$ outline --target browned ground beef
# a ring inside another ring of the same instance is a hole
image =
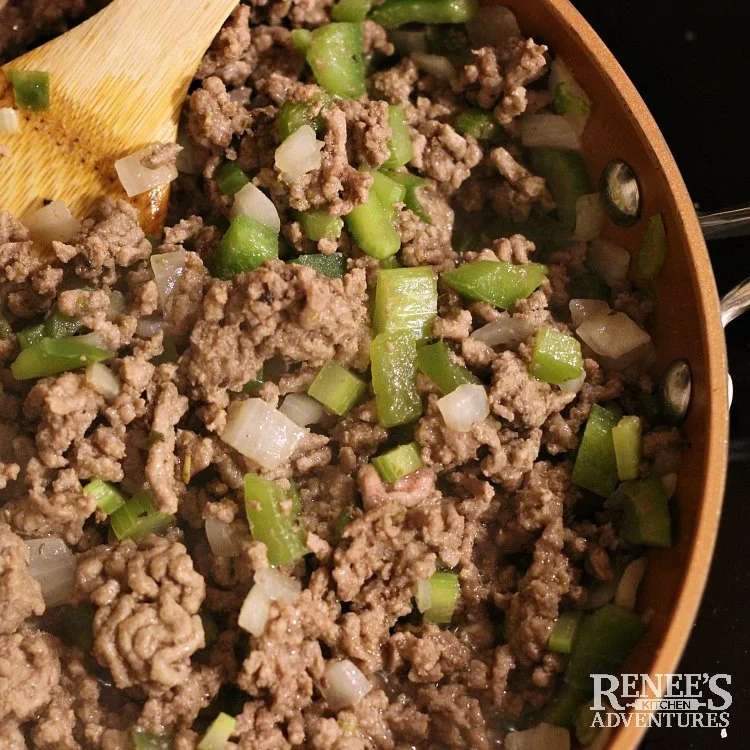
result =
[[[535,332],[545,323],[570,331],[569,282],[585,270],[585,244],[551,251],[513,233],[458,252],[452,244],[459,212],[481,225],[490,209],[515,222],[549,214],[556,207],[544,179],[529,171],[517,142],[517,116],[545,107],[549,52],[529,38],[471,51],[451,83],[420,70],[410,58],[399,60],[382,27],[365,22],[365,49],[378,54],[366,97],[317,105],[325,129],[320,167],[287,185],[273,168],[280,139],[275,121],[283,102],[317,102],[321,93],[291,38],[291,30],[329,22],[331,0],[254,0],[237,8],[203,59],[183,113],[182,127],[196,167],[174,184],[171,225],[152,249],[131,206],[104,197],[70,243],[54,242],[42,261],[22,223],[0,210],[0,303],[16,333],[54,308],[78,319],[116,354],[107,364],[120,380],[120,394],[107,400],[77,370],[22,384],[7,369],[17,352],[15,333],[0,342],[0,743],[3,748],[129,748],[131,729],[171,736],[179,750],[192,749],[218,709],[238,716],[233,746],[248,750],[342,750],[498,747],[505,728],[534,714],[556,690],[567,662],[546,645],[559,612],[583,604],[592,586],[611,580],[629,554],[609,513],[571,482],[573,456],[593,404],[620,398],[629,406],[651,399],[653,381],[633,366],[620,373],[601,366],[584,346],[586,381],[576,394],[533,378],[528,368]],[[243,507],[242,476],[259,467],[220,440],[230,405],[264,365],[273,364],[259,394],[273,407],[288,393],[304,392],[323,363],[335,360],[367,378],[371,336],[371,299],[379,267],[348,234],[314,243],[304,237],[294,211],[326,207],[332,216],[346,215],[367,199],[375,169],[389,156],[388,102],[403,106],[415,153],[408,168],[428,181],[419,195],[431,222],[400,205],[401,264],[445,271],[477,258],[526,264],[546,252],[550,280],[506,312],[465,300],[444,286],[433,331],[487,386],[491,414],[464,433],[449,428],[437,408],[438,390],[424,375],[417,380],[425,407],[412,432],[422,451],[423,468],[387,486],[368,461],[404,437],[381,426],[372,393],[343,418],[328,414],[266,478],[298,487],[309,557],[282,570],[304,583],[296,604],[273,602],[263,635],[250,637],[236,622],[256,572],[268,567],[266,545],[251,539]],[[225,160],[235,161],[271,197],[279,211],[286,248],[280,259],[229,280],[212,279],[208,270],[231,206],[214,175]],[[106,4],[81,0],[0,0],[0,62]],[[128,494],[149,490],[157,508],[177,518],[162,536],[116,542],[93,497],[81,489],[95,476],[117,484]],[[58,536],[70,546],[78,564],[71,604],[45,611],[41,591],[29,571],[25,539]],[[414,584],[445,568],[456,571],[462,589],[451,628],[423,622],[413,606]],[[332,710],[320,692],[327,662],[348,658],[371,680],[373,691],[353,706]],[[679,459],[679,432],[660,429],[644,411],[644,474],[673,472]],[[469,105],[491,110],[502,135],[492,146],[456,132],[453,118]],[[148,261],[153,252],[187,251],[185,270],[167,301],[161,300]],[[339,250],[347,257],[348,271],[341,281],[283,261],[292,254]],[[529,324],[524,343],[492,348],[469,336],[488,322],[504,318]],[[231,523],[243,543],[236,557],[213,556],[203,530],[206,518]],[[613,306],[643,324],[653,303],[626,281],[610,291]],[[92,616],[88,653],[64,625],[75,612]],[[154,148],[146,167],[174,162],[177,147]],[[140,321],[163,318],[167,332],[145,333]],[[116,297],[124,298],[124,308],[110,315]]]

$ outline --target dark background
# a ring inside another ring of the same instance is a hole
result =
[[[743,0],[688,0],[572,0],[612,50],[643,96],[668,141],[699,211],[708,211],[750,202],[750,130],[747,99],[750,87],[750,46],[748,42],[749,7]],[[679,671],[732,674],[729,738],[721,740],[718,729],[652,729],[640,747],[646,750],[750,747],[750,506],[747,489],[750,484],[750,313],[727,327],[727,344],[735,388],[732,412],[732,440],[728,483],[716,554],[703,602]],[[750,237],[712,242],[709,247],[720,295],[750,274]]]

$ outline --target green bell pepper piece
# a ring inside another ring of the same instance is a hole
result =
[[[173,750],[174,746],[174,742],[171,735],[156,735],[138,730],[133,729],[131,733],[131,738],[134,750]]]
[[[372,11],[369,18],[387,28],[396,28],[411,23],[438,24],[462,24],[471,19],[474,15],[478,7],[476,0],[387,0]]]
[[[347,269],[347,263],[346,258],[343,254],[338,252],[327,255],[319,254],[310,254],[302,255],[290,261],[293,264],[305,265],[330,278],[337,278],[341,279],[345,276]]]
[[[442,339],[434,344],[419,346],[417,350],[417,364],[419,369],[445,394],[449,393],[464,384],[482,382],[464,366],[457,363],[452,360],[448,346],[445,341]]]
[[[388,142],[390,153],[389,157],[382,166],[386,168],[392,168],[401,167],[407,164],[411,159],[413,155],[413,148],[410,133],[407,125],[404,111],[402,107],[397,105],[389,105],[389,112],[388,121],[391,128],[391,137]]]
[[[113,485],[99,478],[95,478],[83,487],[83,492],[93,495],[95,497],[98,508],[110,516],[126,503],[128,498]]]
[[[354,407],[367,390],[367,385],[364,381],[337,362],[333,361],[325,364],[318,373],[308,389],[308,394],[314,398],[334,413],[340,416],[344,415]]]
[[[6,73],[13,89],[16,104],[20,109],[36,111],[46,110],[50,107],[51,99],[51,81],[49,72],[24,70],[7,70]]]
[[[232,197],[251,181],[244,171],[233,161],[226,161],[215,171],[214,178],[220,190],[228,197]],[[156,239],[157,245],[160,240]]]
[[[383,454],[372,459],[372,463],[383,481],[387,483],[393,483],[424,466],[421,459],[421,449],[418,443],[412,442],[397,447]]]
[[[311,112],[311,102],[285,102],[280,108],[277,119],[277,126],[280,138],[284,140],[304,125],[310,125],[317,134],[322,133],[324,126],[324,120],[320,114],[313,116]]]
[[[154,505],[150,492],[145,491],[134,495],[113,513],[109,517],[111,529],[119,541],[126,538],[140,540],[151,534],[158,534],[175,523],[175,516],[158,511]]]
[[[640,419],[636,416],[624,416],[612,430],[612,434],[614,446],[619,479],[623,481],[637,479],[639,475],[639,467],[641,458],[642,440],[642,429]]]
[[[344,22],[360,22],[365,20],[372,7],[372,0],[338,0],[331,10],[331,16],[333,21]]]
[[[636,261],[636,270],[640,279],[654,280],[659,277],[667,255],[667,238],[663,218],[659,213],[649,218]]]
[[[72,336],[79,332],[83,325],[81,321],[61,313],[56,306],[44,322],[44,337],[57,339]]]
[[[539,721],[558,726],[568,727],[572,725],[581,706],[587,699],[591,693],[580,690],[564,684],[544,707],[539,717]]]
[[[447,572],[435,572],[430,579],[431,599],[431,605],[423,614],[423,620],[437,624],[450,624],[461,592],[457,573]]]
[[[372,384],[381,425],[385,427],[407,424],[417,419],[422,413],[422,399],[416,387],[416,345],[413,333],[407,331],[381,333],[373,339],[370,349]]]
[[[549,639],[548,648],[557,653],[568,654],[571,652],[573,645],[582,617],[582,611],[574,610],[561,613],[556,621]]]
[[[471,108],[457,115],[454,122],[454,127],[456,131],[463,135],[470,135],[479,141],[492,139],[498,133],[498,125],[494,118],[492,111],[475,108]]]
[[[291,32],[291,37],[294,44],[301,54],[306,55],[312,36],[311,30],[303,29],[293,29]]]
[[[406,188],[399,182],[393,179],[389,176],[379,172],[374,172],[372,189],[384,207],[389,208],[393,210],[395,204],[403,202],[406,194]],[[392,215],[395,220],[395,214]]]
[[[221,240],[211,260],[211,272],[214,277],[231,280],[236,274],[256,269],[267,259],[278,258],[279,245],[278,234],[257,220],[242,214],[235,218]]]
[[[573,151],[548,147],[530,149],[530,159],[532,171],[545,178],[555,199],[560,219],[564,226],[574,228],[576,223],[576,206],[578,199],[583,195],[593,193],[591,182],[586,165],[581,155]]]
[[[307,211],[299,213],[296,216],[306,237],[315,242],[325,238],[330,239],[339,239],[343,226],[343,219],[338,216],[331,216],[326,209],[312,209]]]
[[[562,81],[555,86],[554,101],[556,111],[561,115],[572,115],[580,117],[585,117],[589,115],[591,108],[589,102],[577,95],[567,81]]]
[[[24,380],[51,376],[63,372],[73,370],[111,358],[113,353],[78,341],[74,338],[54,339],[44,338],[23,350],[12,364],[10,368],[16,380]]]
[[[617,466],[611,429],[619,422],[619,417],[607,409],[595,404],[592,408],[576,458],[572,475],[573,483],[603,497],[608,497],[615,489],[618,479]]]
[[[401,171],[383,170],[383,173],[406,188],[405,196],[403,200],[407,208],[416,214],[424,223],[428,224],[432,223],[431,219],[419,200],[416,194],[416,190],[429,184],[427,180],[405,171]]]
[[[382,260],[395,254],[399,251],[401,244],[400,236],[394,226],[394,213],[392,205],[387,205],[382,202],[373,183],[366,202],[357,206],[354,210],[345,217],[347,228],[364,253],[376,259]]]
[[[363,28],[361,23],[352,23],[336,22],[318,28],[313,31],[307,54],[307,60],[318,83],[331,94],[349,99],[356,99],[365,94],[365,64],[363,50]]]
[[[619,528],[621,537],[630,544],[660,547],[669,547],[671,543],[671,518],[666,490],[659,477],[651,477],[646,479],[633,482],[624,489],[624,497]]]
[[[0,340],[6,340],[10,338],[13,334],[13,329],[4,316],[0,313]]]
[[[583,360],[580,342],[571,336],[549,326],[542,326],[536,335],[532,358],[529,368],[530,373],[538,379],[549,383],[558,385],[579,377],[583,371]]]
[[[43,323],[40,323],[35,325],[27,327],[18,333],[17,338],[21,350],[24,350],[31,346],[40,342],[45,336],[45,327]]]
[[[431,267],[411,267],[405,268],[383,269],[379,272],[376,289],[373,322],[376,333],[406,331],[410,331],[415,338],[422,339],[429,337],[433,320],[437,315],[437,306],[438,296],[436,275]]]

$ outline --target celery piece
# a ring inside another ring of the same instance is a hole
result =
[[[250,182],[250,178],[240,168],[234,161],[226,161],[215,171],[214,178],[220,190],[228,197],[232,197]]]
[[[239,215],[232,222],[215,251],[211,263],[212,276],[223,279],[232,279],[236,274],[256,269],[266,260],[278,257],[278,234],[257,220],[246,215]]]
[[[370,15],[370,19],[387,28],[396,28],[411,23],[438,24],[462,24],[471,19],[474,15],[478,7],[477,0],[385,0],[385,2],[375,8]]]
[[[339,239],[343,226],[343,219],[338,216],[331,216],[326,209],[312,209],[295,215],[303,231],[307,238],[316,242],[324,238],[331,239]]]
[[[307,60],[318,83],[331,94],[349,99],[356,99],[365,94],[365,67],[363,49],[363,30],[362,23],[353,23],[335,22],[313,30],[307,54]]]
[[[454,123],[454,127],[461,135],[469,135],[473,137],[477,140],[488,140],[494,137],[498,131],[498,126],[491,110],[487,110],[476,108],[470,108],[456,116]]]
[[[654,280],[659,277],[667,255],[667,241],[665,228],[662,216],[657,214],[649,218],[636,261],[636,271],[639,278],[650,280]]]
[[[619,674],[620,669],[628,654],[646,631],[646,626],[637,614],[613,604],[606,604],[583,618],[571,653],[564,679],[567,684],[579,689],[593,691],[594,684],[591,674]]]
[[[6,340],[10,338],[13,334],[13,329],[4,316],[0,313],[0,340]]]
[[[507,309],[513,306],[518,300],[526,298],[542,284],[546,277],[548,267],[535,263],[516,265],[511,263],[479,260],[461,265],[455,270],[441,273],[441,278],[446,284],[467,298],[476,301],[486,301],[501,309]]]
[[[99,478],[95,478],[83,487],[83,491],[94,496],[96,500],[97,506],[101,511],[111,515],[124,505],[128,498],[113,485]]]
[[[574,717],[573,726],[576,738],[582,747],[586,747],[592,744],[597,738],[601,732],[602,726],[598,726],[593,723],[597,714],[593,709],[594,702],[592,700],[579,707]]]
[[[271,565],[281,565],[293,562],[303,557],[308,552],[302,541],[299,529],[295,527],[295,519],[283,512],[282,505],[285,493],[283,489],[277,484],[264,479],[253,473],[247,473],[244,478],[244,493],[246,512],[253,539],[263,542],[267,548],[268,559]]]
[[[41,71],[19,70],[7,70],[6,72],[14,92],[15,102],[19,109],[38,111],[45,110],[50,107],[51,99],[50,73]]]
[[[361,398],[367,389],[367,385],[364,381],[337,362],[332,361],[326,363],[318,373],[308,389],[308,394],[314,398],[335,414],[342,416],[348,412]]]
[[[172,735],[156,735],[146,732],[133,729],[131,733],[131,738],[134,750],[173,750],[174,746]]]
[[[416,194],[416,189],[423,187],[429,184],[427,180],[404,171],[383,170],[383,174],[385,174],[393,180],[403,185],[406,189],[404,200],[406,207],[417,215],[424,223],[428,224],[432,223],[429,215],[423,207]]]
[[[372,0],[338,0],[331,10],[331,16],[333,21],[344,22],[359,22],[364,21],[371,9],[372,5]]]
[[[84,367],[90,364],[103,361],[112,357],[112,352],[78,341],[74,338],[54,339],[44,338],[20,352],[18,356],[11,366],[11,370],[16,380],[23,380],[51,376],[59,373]]]
[[[442,339],[434,344],[419,346],[417,350],[417,364],[419,369],[446,395],[462,385],[469,383],[480,383],[479,379],[464,366],[453,361],[448,345]]]
[[[21,350],[24,350],[31,346],[40,342],[45,336],[45,328],[43,322],[35,325],[27,327],[18,333],[17,338]]]
[[[430,578],[431,600],[430,606],[423,614],[423,618],[430,622],[438,624],[450,624],[458,601],[460,586],[457,573],[448,572],[437,572]]]
[[[61,610],[57,610],[56,615],[61,621],[64,638],[66,642],[79,648],[86,654],[90,654],[93,648],[93,620],[97,609],[95,605],[89,604],[80,604],[66,607]]]
[[[373,339],[370,349],[372,376],[372,384],[381,425],[385,427],[407,424],[417,419],[422,413],[423,407],[421,397],[416,387],[416,345],[414,336],[410,331],[381,333]]]
[[[579,377],[583,371],[583,360],[580,342],[575,338],[549,326],[542,326],[537,333],[529,370],[537,379],[553,384],[559,385],[565,382]]]
[[[577,95],[567,81],[562,81],[555,86],[554,99],[554,103],[557,113],[561,115],[573,115],[579,117],[588,117],[591,108],[589,102]]]
[[[585,162],[579,153],[567,150],[548,147],[531,148],[531,167],[533,172],[545,178],[555,199],[560,220],[566,227],[575,227],[576,221],[576,206],[578,199],[582,196],[593,192],[591,183]]]
[[[56,306],[44,322],[44,336],[51,338],[64,338],[76,334],[84,326],[81,321],[61,313]]]
[[[436,275],[431,267],[411,267],[405,268],[383,269],[379,272],[376,289],[373,322],[376,333],[403,331],[409,331],[419,339],[429,338],[432,322],[437,315],[437,306],[438,296]]]
[[[666,491],[660,477],[651,477],[630,484],[624,491],[623,511],[619,527],[621,537],[630,544],[660,547],[669,547],[671,543],[671,519]]]
[[[422,467],[421,449],[417,442],[412,442],[397,447],[383,454],[372,459],[372,463],[383,481],[387,483],[392,483]]]
[[[595,403],[592,407],[577,454],[572,474],[573,483],[603,497],[608,497],[615,489],[618,479],[616,460],[612,434],[612,429],[619,421],[618,416]]]
[[[347,265],[346,257],[343,254],[338,252],[327,255],[319,254],[310,254],[302,255],[290,261],[293,264],[305,265],[330,278],[342,278],[346,275]]]
[[[637,479],[639,475],[639,467],[641,456],[642,429],[640,419],[636,416],[623,416],[612,430],[612,435],[619,479],[623,481]]]
[[[209,727],[198,744],[197,750],[224,750],[229,738],[234,731],[236,723],[235,718],[223,712],[220,712]]]
[[[323,120],[320,115],[312,116],[311,111],[311,102],[302,101],[304,102],[285,102],[280,108],[277,119],[277,125],[281,139],[284,140],[297,130],[304,125],[310,125],[318,135],[323,129]]]
[[[303,29],[293,29],[291,32],[291,38],[297,49],[304,55],[306,55],[312,36],[311,30]]]
[[[394,214],[393,207],[382,202],[373,184],[366,202],[357,206],[354,210],[345,217],[347,228],[363,252],[378,260],[382,260],[393,255],[399,251],[401,244],[400,236],[394,226]]]
[[[110,525],[116,537],[120,540],[127,538],[138,541],[150,534],[158,534],[175,523],[175,516],[157,510],[154,505],[150,493],[146,491],[133,496],[114,512],[110,516]]]
[[[394,204],[400,203],[404,201],[406,193],[406,188],[401,183],[394,180],[390,177],[380,172],[374,172],[372,189],[382,204],[387,208],[393,208]]]
[[[568,727],[572,725],[578,711],[583,703],[590,695],[588,691],[579,690],[568,685],[563,684],[544,707],[539,717],[539,721],[557,726]]]
[[[386,168],[392,168],[404,166],[411,160],[413,153],[413,148],[410,133],[407,125],[404,111],[401,106],[389,104],[389,112],[388,121],[391,128],[391,137],[388,142],[390,153],[389,157],[382,166]]]
[[[563,612],[559,616],[554,626],[548,642],[548,648],[552,651],[559,653],[568,654],[571,652],[573,644],[582,616],[582,612],[576,610]]]

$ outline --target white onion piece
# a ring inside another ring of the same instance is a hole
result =
[[[669,473],[659,477],[666,493],[668,499],[672,498],[676,490],[678,477],[677,473]]]
[[[414,586],[416,604],[419,611],[424,612],[430,609],[432,605],[432,587],[429,579],[423,579],[416,582]]]
[[[579,242],[588,242],[597,238],[601,234],[604,221],[604,214],[599,193],[594,193],[581,196],[576,203],[576,226],[574,234],[574,239]]]
[[[9,107],[0,108],[0,135],[11,135],[20,132],[20,123],[17,110]]]
[[[589,269],[603,279],[608,285],[613,286],[627,278],[630,261],[630,253],[620,245],[600,237],[591,242],[588,248],[586,262]]]
[[[646,557],[641,557],[631,562],[625,569],[617,587],[614,600],[615,604],[631,610],[635,608],[637,593],[640,584],[644,577],[648,567],[648,561]]]
[[[492,5],[478,8],[472,18],[466,22],[465,26],[472,46],[475,49],[487,46],[498,46],[508,39],[521,37],[520,27],[514,14],[508,7]]]
[[[168,184],[178,176],[177,168],[172,164],[166,164],[151,170],[142,164],[142,159],[150,154],[150,148],[146,148],[122,158],[115,162],[115,167],[120,181],[128,196],[133,197],[157,187]]]
[[[322,694],[331,709],[335,711],[355,704],[372,690],[372,685],[365,675],[349,660],[330,662],[327,666],[324,673],[324,683],[321,687]]]
[[[323,417],[325,413],[325,409],[322,404],[307,394],[301,393],[291,393],[284,400],[279,409],[280,412],[288,417],[298,425],[302,427],[319,422]]]
[[[64,604],[70,600],[75,584],[76,561],[72,552],[62,539],[55,537],[50,537],[39,539],[27,540],[26,544],[29,550],[29,570],[31,574],[39,583],[46,606],[50,608]]]
[[[106,344],[101,334],[95,331],[93,331],[86,334],[79,335],[72,338],[77,342],[82,343],[104,350],[112,350],[111,347]]]
[[[394,29],[388,31],[388,38],[394,45],[398,54],[403,57],[407,56],[414,52],[419,53],[423,53],[427,52],[426,36],[424,30],[412,30],[400,28]]]
[[[593,351],[602,356],[615,360],[614,365],[625,365],[620,360],[630,354],[651,343],[651,337],[624,313],[618,312],[602,317],[586,320],[577,328],[576,333]]]
[[[205,530],[207,539],[214,555],[228,557],[237,557],[242,551],[242,546],[240,536],[233,527],[232,525],[212,517],[208,517],[205,522]]]
[[[545,723],[541,723],[531,728],[523,731],[514,731],[507,734],[504,743],[505,750],[570,750],[571,743],[569,731],[565,728]]]
[[[447,80],[453,80],[456,76],[456,69],[448,58],[443,56],[418,52],[414,52],[411,57],[419,69],[440,79]]]
[[[607,316],[612,310],[605,301],[594,299],[584,299],[576,298],[569,301],[569,306],[572,322],[575,327],[579,326],[586,320]]]
[[[306,432],[285,415],[258,398],[233,403],[228,410],[226,427],[221,435],[222,440],[242,454],[266,469],[274,469],[289,459],[295,448]]]
[[[151,255],[150,262],[159,294],[160,302],[163,308],[166,301],[173,292],[179,278],[184,272],[187,259],[187,253],[184,249],[171,252],[161,253]]]
[[[268,618],[271,601],[264,587],[258,584],[254,584],[247,595],[240,610],[238,617],[238,626],[257,637],[261,636],[265,629]]]
[[[580,138],[564,116],[549,114],[535,114],[525,116],[520,119],[520,134],[523,145],[530,148],[539,147],[549,147],[573,150],[580,150],[581,146]]]
[[[125,307],[126,302],[123,293],[117,290],[113,290],[110,294],[110,301],[106,316],[106,320],[111,321],[117,319],[122,313]]]
[[[229,91],[229,98],[234,102],[242,106],[248,105],[252,97],[252,89],[244,86],[240,86]]]
[[[139,319],[136,328],[136,334],[143,338],[151,338],[157,334],[160,331],[164,330],[166,323],[162,318],[152,317],[144,317]]]
[[[306,123],[285,139],[275,151],[275,166],[280,171],[285,182],[290,183],[305,173],[321,168],[321,156],[320,152],[324,144],[316,139],[314,129]]]
[[[68,242],[81,230],[81,224],[71,213],[67,206],[61,201],[53,201],[47,205],[25,216],[23,222],[36,242],[47,244],[53,241]]]
[[[576,393],[580,390],[584,383],[586,378],[586,372],[584,371],[577,377],[564,382],[559,385],[560,391],[567,393]]]
[[[114,399],[119,394],[121,385],[119,377],[113,373],[107,366],[102,363],[95,363],[87,366],[85,373],[86,380],[94,390],[108,400]]]
[[[490,410],[487,394],[483,386],[479,384],[465,384],[438,400],[437,405],[447,426],[459,432],[468,432],[474,424],[483,421],[489,414]]]
[[[530,337],[535,331],[535,325],[530,321],[523,318],[503,317],[491,322],[472,332],[470,338],[480,341],[491,347],[500,345],[511,346],[517,346]]]
[[[272,200],[256,186],[251,182],[245,185],[241,190],[236,193],[230,214],[232,220],[241,215],[246,215],[258,221],[274,231],[279,233],[281,225],[278,212]]]
[[[274,568],[264,568],[255,573],[254,579],[257,584],[263,587],[266,593],[271,600],[277,600],[289,604],[294,604],[299,597],[302,588],[299,581],[288,576],[284,575]]]

